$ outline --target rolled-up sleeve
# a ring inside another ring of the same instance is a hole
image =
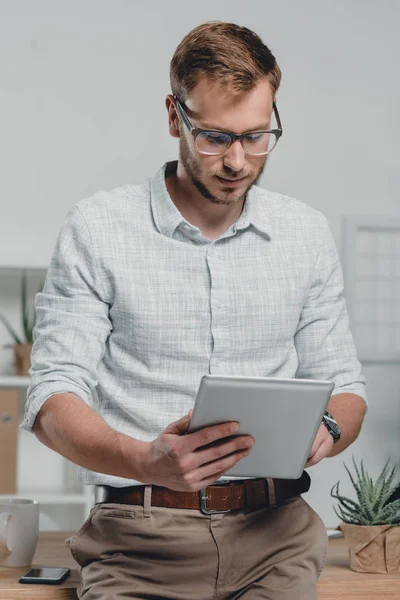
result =
[[[88,404],[91,403],[92,390],[97,384],[97,370],[105,351],[105,345],[112,328],[109,316],[109,305],[105,296],[96,262],[96,258],[87,224],[78,206],[74,206],[68,213],[64,224],[58,236],[42,294],[38,293],[35,300],[36,318],[30,370],[31,381],[28,390],[24,419],[21,425],[22,429],[31,430],[38,412],[46,400],[52,395],[68,392],[72,392]]]
[[[301,378],[322,379],[330,380],[336,384],[332,394],[351,393],[361,396],[368,405],[365,387],[365,379],[362,373],[349,323],[349,319],[344,296],[343,274],[336,246],[326,218],[322,215],[320,248],[315,264],[312,284],[297,326],[294,340],[298,356],[299,364],[296,376]]]

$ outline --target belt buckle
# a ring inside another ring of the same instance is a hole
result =
[[[200,498],[200,509],[202,513],[208,515],[213,514],[228,513],[232,510],[231,509],[223,510],[216,510],[208,509],[207,506],[207,501],[209,497],[206,494],[206,488],[203,488],[199,490]]]

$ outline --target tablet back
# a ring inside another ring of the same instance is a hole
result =
[[[237,421],[241,424],[238,434],[251,434],[256,441],[251,454],[241,460],[224,475],[298,479],[302,473],[334,386],[332,382],[319,380],[240,377],[232,376],[206,375],[201,380],[190,425],[189,433],[201,427],[231,421]]]

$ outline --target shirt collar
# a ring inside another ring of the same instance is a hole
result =
[[[179,224],[186,221],[173,202],[167,190],[165,182],[165,178],[168,173],[176,169],[177,161],[172,161],[164,164],[163,166],[150,181],[150,197],[151,207],[155,224],[159,232],[168,237],[172,237]]]
[[[159,232],[168,237],[172,237],[177,227],[182,223],[188,223],[184,218],[173,202],[166,188],[165,179],[166,175],[172,172],[177,166],[177,161],[172,161],[164,164],[150,181],[150,197],[151,207],[155,224]],[[261,232],[268,236],[270,226],[266,210],[261,210],[260,202],[265,205],[267,198],[265,195],[265,191],[257,186],[253,186],[248,192],[242,213],[239,218],[236,224],[236,230],[245,229],[251,225]]]
[[[253,185],[247,194],[246,199],[242,213],[236,225],[236,229],[244,229],[251,225],[259,231],[268,236],[270,228],[270,223],[264,210],[261,210],[262,206],[259,204],[261,203],[265,204],[266,198],[263,194],[264,190]]]

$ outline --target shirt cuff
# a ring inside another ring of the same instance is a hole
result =
[[[20,428],[31,432],[38,413],[47,399],[56,394],[67,393],[71,393],[82,399],[85,403],[89,405],[91,404],[91,397],[83,391],[80,387],[73,384],[67,384],[64,382],[54,382],[50,383],[43,383],[36,387],[34,391],[28,395],[25,407],[24,418],[20,426]]]
[[[351,393],[356,395],[362,398],[365,402],[367,409],[369,404],[367,395],[364,387],[353,383],[349,383],[351,384],[335,387],[331,395],[331,397],[335,395],[346,393]]]

